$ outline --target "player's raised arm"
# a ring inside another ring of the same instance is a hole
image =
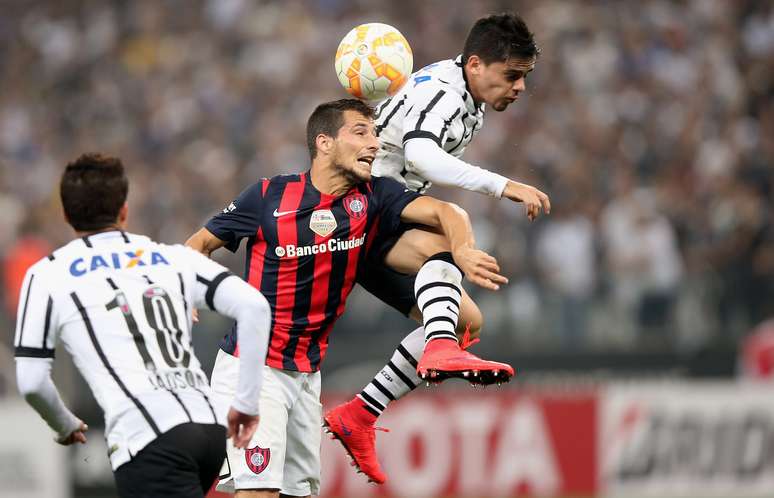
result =
[[[439,231],[447,238],[455,261],[471,282],[482,287],[492,290],[498,290],[500,285],[508,282],[507,278],[501,275],[499,266],[495,258],[485,252],[475,248],[475,241],[472,228],[468,214],[461,208],[454,204],[438,200],[431,197],[424,196],[414,200],[405,206],[401,214],[401,219],[405,222],[425,225]]]
[[[462,97],[451,89],[432,79],[410,89],[406,96],[406,107],[410,109],[405,116],[401,129],[406,171],[414,174],[435,184],[466,189],[499,198],[505,189],[508,179],[501,175],[467,163],[452,155],[443,148],[450,126],[470,111]]]

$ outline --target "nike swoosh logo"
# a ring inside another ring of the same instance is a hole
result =
[[[287,211],[283,211],[281,212],[276,209],[275,209],[273,213],[273,216],[276,217],[280,217],[285,215],[290,214],[297,212],[297,210]]]
[[[339,417],[339,421],[341,425],[342,431],[345,436],[351,436],[352,434],[352,430],[348,428],[347,427],[344,423],[340,415]]]

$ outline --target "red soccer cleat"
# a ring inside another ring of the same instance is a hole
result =
[[[363,403],[360,399],[356,398],[348,402],[340,405],[327,412],[324,417],[323,425],[332,438],[340,441],[352,460],[351,464],[357,468],[359,473],[363,473],[368,477],[369,481],[379,484],[386,482],[387,476],[382,470],[377,458],[375,444],[375,430],[389,432],[389,430],[374,426],[375,417],[363,408]]]
[[[417,366],[417,372],[420,378],[429,382],[438,383],[449,378],[460,378],[474,384],[488,385],[497,383],[508,382],[514,374],[513,367],[504,363],[484,360],[462,349],[455,339],[436,339],[428,342],[425,347],[424,353]]]

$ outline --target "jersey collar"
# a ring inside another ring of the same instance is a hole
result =
[[[128,235],[125,231],[118,229],[113,230],[109,230],[88,235],[81,237],[85,244],[89,247],[96,243],[111,242],[122,239],[126,244],[131,243]]]
[[[483,112],[484,108],[484,103],[476,104],[473,98],[471,90],[468,83],[467,77],[464,70],[464,65],[462,62],[462,53],[456,57],[454,61],[455,65],[460,68],[461,75],[465,85],[466,94],[465,95],[465,100],[470,99],[470,101],[477,112]]]

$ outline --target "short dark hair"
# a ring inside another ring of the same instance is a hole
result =
[[[328,102],[321,104],[316,108],[308,119],[306,131],[307,143],[311,159],[315,158],[317,153],[316,142],[316,137],[320,134],[324,134],[335,138],[344,122],[343,113],[349,110],[355,111],[368,118],[374,118],[374,109],[364,102],[357,99],[341,99],[334,101]]]
[[[82,155],[66,166],[60,182],[60,195],[65,215],[71,226],[77,231],[92,231],[106,228],[117,222],[119,211],[126,201],[128,190],[128,182],[122,162],[119,158],[92,153]]]
[[[473,55],[477,55],[486,65],[497,62],[505,62],[512,58],[521,59],[530,59],[535,58],[539,55],[540,51],[534,39],[534,35],[528,28],[524,20],[515,13],[502,13],[488,16],[477,20],[468,34],[463,50],[463,64],[467,62],[468,58]]]

